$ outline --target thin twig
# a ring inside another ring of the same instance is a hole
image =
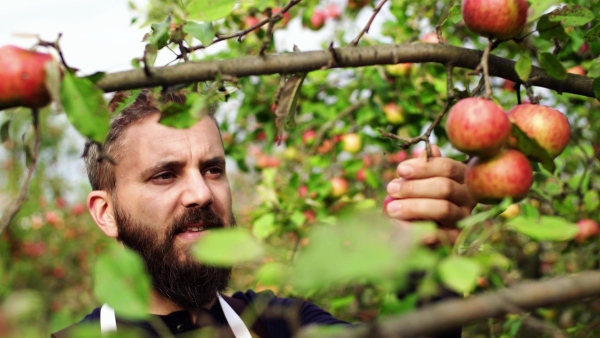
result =
[[[224,35],[216,33],[216,38],[209,44],[205,46],[201,45],[194,46],[187,48],[187,52],[190,53],[198,50],[207,48],[221,41],[236,38],[240,39],[244,36],[253,31],[271,22],[274,24],[282,19],[283,19],[283,15],[287,12],[293,7],[303,0],[292,0],[285,6],[281,10],[281,11],[269,18],[263,20],[256,24],[241,31],[235,33]]]
[[[277,21],[272,19],[272,10],[271,8],[267,8],[266,10],[268,21],[269,19],[266,34],[263,43],[259,52],[259,56],[264,56],[265,51],[269,48],[271,44],[271,40],[273,32],[274,26]]]
[[[354,103],[341,112],[335,119],[323,124],[320,128],[316,134],[315,140],[308,153],[310,155],[314,154],[316,150],[321,144],[324,136],[327,131],[332,128],[335,123],[340,120],[343,120],[346,116],[350,115],[361,106],[367,102],[367,98],[364,98]]]
[[[360,40],[364,34],[368,32],[376,16],[382,8],[383,6],[387,1],[388,0],[382,0],[373,11],[373,13],[371,17],[366,25],[356,38],[352,40],[349,46],[357,46]]]
[[[490,77],[489,72],[489,66],[488,61],[492,46],[495,42],[491,39],[490,39],[488,44],[486,47],[482,56],[481,62],[483,70],[485,82],[485,91],[484,98],[487,99],[491,99],[492,94]]]
[[[69,67],[66,62],[65,58],[59,43],[62,36],[62,33],[58,33],[58,37],[57,37],[56,41],[52,42],[46,41],[43,40],[38,38],[38,45],[41,46],[47,47],[51,47],[55,49],[59,55],[61,62],[65,68],[65,69],[69,70],[73,70],[76,71],[77,69]]]
[[[27,175],[22,185],[19,193],[17,197],[5,212],[0,220],[0,233],[2,233],[9,225],[27,198],[30,182],[34,172],[36,165],[40,147],[41,139],[41,133],[39,119],[39,111],[37,108],[32,110],[33,124],[35,136],[34,144],[29,165],[27,167]]]

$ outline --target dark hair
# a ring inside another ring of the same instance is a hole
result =
[[[137,123],[150,116],[161,112],[160,106],[165,103],[186,104],[186,95],[181,92],[156,93],[151,89],[144,89],[140,91],[126,91],[116,92],[108,105],[109,111],[114,112],[120,111],[112,120],[105,141],[102,145],[92,141],[86,142],[83,156],[89,181],[93,190],[103,190],[112,193],[116,186],[116,179],[113,166],[121,159],[122,147],[122,136],[127,128],[133,124]],[[215,122],[218,128],[218,124],[214,117],[214,107],[209,107],[208,114]],[[128,104],[133,95],[137,95],[131,104]]]

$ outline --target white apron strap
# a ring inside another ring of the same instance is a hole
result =
[[[236,338],[252,338],[251,334],[246,326],[239,316],[232,308],[223,298],[219,293],[217,293],[218,299],[222,308],[227,321],[233,332]]]
[[[104,304],[101,308],[100,313],[100,324],[102,333],[109,332],[117,331],[115,311],[108,304]]]

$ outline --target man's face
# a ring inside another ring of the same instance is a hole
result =
[[[216,292],[222,290],[227,286],[230,270],[202,265],[194,261],[189,253],[190,246],[205,234],[205,230],[234,224],[231,205],[231,193],[225,169],[225,158],[219,132],[214,122],[208,116],[189,129],[175,129],[158,124],[159,115],[155,114],[129,127],[123,136],[123,152],[115,169],[116,189],[113,195],[114,212],[120,238],[124,244],[142,254],[156,290],[179,305],[188,308],[197,308],[213,300]]]

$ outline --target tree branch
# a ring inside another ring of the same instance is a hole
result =
[[[180,84],[214,80],[223,75],[239,78],[254,75],[287,74],[319,70],[330,65],[332,51],[325,50],[306,52],[244,57],[232,59],[191,62],[165,67],[152,68],[152,76],[145,76],[143,69],[138,69],[108,74],[96,84],[106,92],[161,86],[169,86]],[[337,60],[331,68],[342,68],[392,64],[401,62],[424,63],[430,62],[445,64],[451,63],[455,67],[470,69],[476,69],[482,57],[482,51],[440,44],[413,44],[387,45],[363,47],[347,47],[334,49]],[[593,79],[579,75],[569,74],[565,80],[557,80],[550,77],[543,69],[533,66],[531,73],[531,79],[527,82],[532,85],[552,89],[560,93],[571,93],[594,98],[592,86]],[[515,61],[492,55],[489,58],[489,74],[518,82],[519,78],[514,69]],[[0,110],[13,107],[0,105]]]
[[[463,300],[450,300],[428,306],[400,317],[385,319],[376,324],[377,328],[370,326],[361,326],[347,330],[334,337],[404,337],[429,336],[491,317],[503,316],[509,313],[515,308],[528,311],[536,308],[551,306],[573,302],[589,297],[600,296],[600,271],[590,271],[567,277],[561,277],[535,282],[525,282],[496,292],[473,296]],[[378,336],[373,336],[372,332],[377,332]]]

